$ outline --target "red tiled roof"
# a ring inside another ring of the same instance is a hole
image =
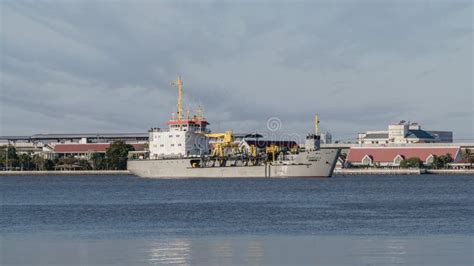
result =
[[[75,153],[96,152],[100,152],[105,153],[107,148],[111,145],[107,143],[95,144],[87,143],[89,144],[56,144],[54,147],[54,151],[58,153]],[[144,145],[142,144],[131,144],[134,148],[136,150],[144,150]]]
[[[374,147],[372,148],[351,148],[347,157],[347,161],[352,163],[356,162],[361,162],[365,155],[369,155],[372,159],[374,163],[379,162],[392,162],[398,154],[405,158],[417,157],[423,161],[426,161],[429,156],[432,155],[440,156],[443,155],[450,154],[453,159],[455,159],[460,149],[459,147],[404,147]]]

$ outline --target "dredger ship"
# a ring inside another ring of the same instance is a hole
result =
[[[255,177],[259,178],[312,177],[331,177],[339,154],[339,149],[321,149],[318,128],[319,119],[315,115],[315,132],[306,136],[304,148],[292,141],[286,141],[264,140],[260,134],[251,134],[237,138],[231,130],[221,133],[211,133],[208,127],[209,123],[204,117],[202,109],[198,109],[197,114],[191,117],[190,112],[183,113],[183,80],[179,77],[171,84],[178,88],[178,95],[177,112],[167,124],[167,129],[155,128],[149,129],[149,138],[148,149],[145,153],[141,152],[130,152],[127,167],[130,172],[140,177],[157,178],[238,178]]]

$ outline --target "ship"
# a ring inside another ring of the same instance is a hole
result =
[[[318,128],[319,118],[315,115],[314,127],[316,131],[307,135],[303,146],[291,141],[264,140],[260,134],[248,134],[237,138],[233,131],[227,131],[220,133],[212,133],[209,128],[210,123],[205,118],[201,106],[192,117],[189,110],[184,113],[183,104],[183,81],[179,75],[172,85],[178,89],[177,111],[167,123],[167,128],[151,128],[149,132],[148,148],[144,151],[131,151],[128,156],[127,167],[129,172],[140,177],[153,178],[277,178],[304,177],[331,177],[335,167],[340,151],[336,148],[321,149],[321,140]]]

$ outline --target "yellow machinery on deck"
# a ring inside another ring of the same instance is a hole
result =
[[[234,142],[234,136],[232,131],[227,131],[224,133],[211,133],[205,134],[205,136],[211,138],[220,139],[220,141],[218,142],[213,143],[213,147],[212,151],[211,156],[218,157],[223,157],[226,155],[225,150],[227,149],[238,150],[238,144]]]
[[[280,151],[280,147],[276,145],[272,144],[274,145],[271,145],[265,148],[265,152],[268,154],[271,154],[272,161],[275,161],[276,160],[276,156]]]

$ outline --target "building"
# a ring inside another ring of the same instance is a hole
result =
[[[138,144],[142,146],[148,141],[148,134],[144,133],[86,133],[84,134],[37,134],[29,136],[0,136],[0,147],[10,145],[14,146],[19,154],[27,153],[28,154],[41,156],[46,159],[52,159],[63,156],[66,154],[72,155],[77,153],[79,157],[85,157],[84,149],[88,149],[86,153],[105,153],[105,146],[106,148],[114,141],[119,140],[134,146]],[[61,150],[66,147],[70,147],[74,150]],[[63,146],[67,144],[72,146]]]
[[[422,147],[409,146],[405,147],[351,147],[346,158],[346,163],[356,166],[372,166],[376,165],[381,166],[399,166],[402,160],[415,157],[419,158],[426,165],[430,164],[434,160],[434,156],[451,155],[454,163],[460,162],[462,159],[461,149],[459,146],[455,147],[450,146],[428,147]]]
[[[320,133],[320,138],[321,144],[331,144],[332,142],[332,135],[328,132],[322,132],[324,133]]]
[[[84,144],[80,143],[75,143],[73,144],[58,144],[54,145],[54,148],[52,154],[58,158],[71,157],[82,159],[90,159],[92,154],[97,153],[101,154],[105,154],[111,143],[92,143],[94,144],[88,143]],[[134,147],[135,151],[142,151],[146,148],[144,144],[130,144]]]
[[[389,125],[388,130],[374,131],[368,131],[364,133],[360,133],[358,136],[358,144],[401,144],[408,143],[412,144],[417,143],[453,143],[453,135],[452,131],[431,131],[423,130],[419,124],[415,123],[410,123],[403,120],[396,124]]]
[[[0,145],[12,144],[13,145],[16,143],[32,143],[37,145],[41,145],[60,143],[107,143],[119,140],[123,141],[127,143],[143,143],[147,142],[148,138],[148,134],[144,133],[80,133],[78,134],[36,134],[29,136],[0,136]]]

